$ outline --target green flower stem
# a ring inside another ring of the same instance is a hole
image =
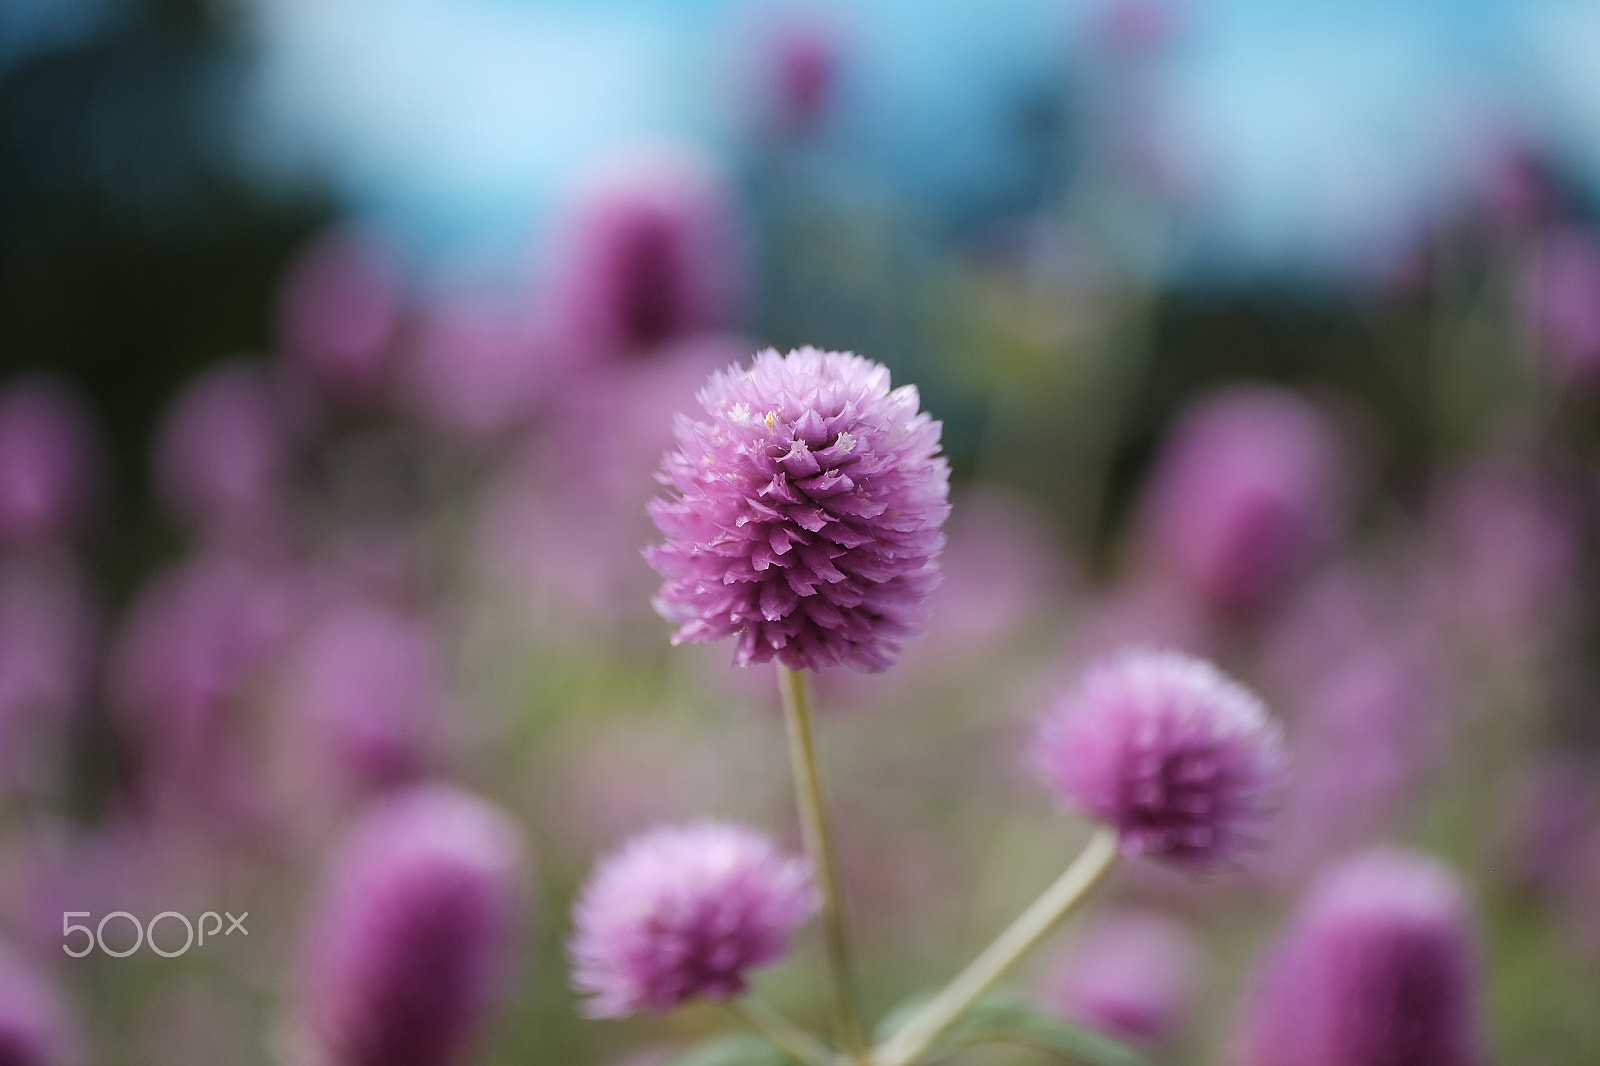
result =
[[[810,703],[805,673],[777,664],[779,686],[787,725],[789,749],[805,847],[813,863],[823,891],[822,917],[834,1000],[835,1027],[841,1045],[852,1060],[864,1063],[869,1048],[856,1013],[850,945],[842,889],[824,802],[811,721]]]
[[[748,998],[728,1001],[723,1006],[739,1023],[765,1038],[802,1066],[833,1066],[833,1053],[813,1036],[796,1026],[782,1015],[762,1002]]]
[[[896,1032],[873,1051],[872,1066],[912,1066],[952,1024],[1062,921],[1112,867],[1118,853],[1117,835],[1112,829],[1098,828],[1076,860],[964,970]]]

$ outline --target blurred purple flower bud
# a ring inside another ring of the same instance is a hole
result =
[[[1233,386],[1205,396],[1184,414],[1169,438],[1151,476],[1140,517],[1142,542],[1156,561],[1217,608],[1245,613],[1263,605],[1338,531],[1343,519],[1349,484],[1338,435],[1326,416],[1311,402],[1288,390],[1261,386]]]
[[[278,299],[278,336],[289,358],[336,403],[362,405],[376,401],[390,383],[402,313],[402,302],[397,268],[376,240],[351,228],[326,233],[301,252],[289,269]]]
[[[59,750],[86,701],[94,677],[99,625],[83,576],[69,559],[28,556],[0,560],[0,790],[44,786]]]
[[[1202,951],[1198,938],[1183,924],[1157,912],[1122,908],[1098,918],[1066,947],[1046,973],[1040,997],[1045,1006],[1066,1019],[1152,1049],[1169,1043],[1184,1025],[1196,996]]]
[[[1065,697],[1043,719],[1031,753],[1033,763],[1062,805],[1081,809],[1118,831],[1124,854],[1145,855],[1181,867],[1204,870],[1236,862],[1264,845],[1285,777],[1286,757],[1280,729],[1253,694],[1205,661],[1168,651],[1134,648],[1090,670],[1077,688]]]
[[[444,714],[450,704],[439,648],[427,627],[419,620],[377,606],[347,606],[314,621],[298,639],[285,680],[286,718],[306,729],[299,733],[298,758],[307,758],[307,747],[335,765],[337,773],[367,786],[390,785],[420,775],[435,758]]]
[[[468,444],[491,442],[525,422],[551,385],[545,352],[533,328],[517,314],[487,298],[454,296],[442,299],[424,313],[415,343],[410,348],[403,385],[408,405],[431,429]]]
[[[428,785],[390,795],[361,816],[344,837],[325,874],[318,903],[304,932],[296,1000],[317,1060],[330,1066],[447,1066],[461,1062],[506,979],[522,884],[520,845],[516,828],[500,810],[454,787]]]
[[[647,352],[688,335],[731,325],[739,312],[745,273],[743,240],[730,195],[708,163],[689,153],[662,150],[639,153],[618,161],[584,185],[583,199],[573,207],[556,241],[546,280],[547,315],[562,348],[573,350],[582,362],[604,361],[619,356]]]
[[[232,542],[262,536],[263,530],[276,524],[276,514],[283,505],[291,463],[291,444],[281,395],[269,369],[258,362],[239,360],[209,370],[186,386],[169,408],[155,451],[156,483],[171,514],[213,538]]]
[[[1561,897],[1574,889],[1588,835],[1600,832],[1600,776],[1590,760],[1574,751],[1543,755],[1523,770],[1504,809],[1508,815],[1499,851],[1508,859],[1506,866],[1515,887],[1550,897]]]
[[[673,641],[711,641],[738,634],[736,661],[744,666],[776,659],[793,670],[843,664],[871,672],[888,668],[904,642],[924,629],[924,600],[939,579],[937,559],[944,542],[940,528],[948,514],[948,463],[937,455],[941,425],[922,412],[914,385],[891,390],[888,369],[853,354],[803,348],[782,356],[768,348],[748,365],[715,373],[699,395],[707,422],[680,416],[675,427],[679,449],[665,455],[660,478],[672,494],[651,501],[650,513],[667,541],[646,551],[646,558],[664,578],[656,610],[681,625]]]
[[[91,421],[75,393],[56,379],[39,375],[15,379],[0,389],[0,545],[18,545],[58,539],[80,531],[92,508],[99,478],[97,443]]]
[[[836,88],[840,56],[838,34],[818,22],[807,23],[792,19],[770,31],[760,72],[768,84],[763,86],[774,132],[791,136],[803,136],[813,131],[824,118]]]
[[[1532,245],[1517,264],[1514,297],[1517,314],[1530,343],[1548,371],[1561,383],[1587,389],[1600,381],[1600,243],[1592,233],[1574,226],[1545,234]]]
[[[574,906],[574,934],[569,945],[575,989],[590,997],[586,1009],[594,1017],[619,1017],[641,1011],[664,1012],[692,998],[730,999],[745,991],[747,971],[778,962],[788,954],[793,936],[821,904],[806,861],[785,855],[770,839],[745,827],[708,821],[653,830],[636,838],[598,864]]]
[[[1261,969],[1236,1034],[1234,1062],[1247,1066],[1470,1066],[1480,1062],[1477,969],[1468,908],[1461,885],[1448,869],[1420,855],[1376,850],[1349,860],[1324,875],[1297,909],[1284,936]]]
[[[238,814],[240,804],[251,804],[245,761],[248,745],[241,716],[243,700],[268,661],[279,652],[303,609],[301,584],[281,571],[221,555],[202,555],[157,578],[138,598],[114,639],[110,666],[110,698],[114,710],[122,716],[141,759],[146,784],[159,792],[174,789],[192,799],[195,790],[208,798],[211,804],[184,803],[187,808]]]
[[[1581,555],[1577,529],[1532,471],[1513,463],[1492,460],[1474,466],[1446,482],[1435,503],[1430,560],[1434,567],[1439,606],[1447,616],[1482,631],[1486,644],[1499,649],[1537,646],[1539,636],[1567,617]]]
[[[81,1038],[66,1002],[51,982],[12,952],[0,950],[0,1064],[7,1066],[68,1066],[81,1058]]]

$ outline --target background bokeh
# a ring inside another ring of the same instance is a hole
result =
[[[364,807],[419,779],[459,782],[509,812],[527,850],[522,916],[498,1001],[470,1062],[654,1063],[721,1024],[709,1010],[613,1024],[580,1017],[563,958],[571,897],[597,855],[658,821],[733,816],[797,842],[773,678],[731,668],[729,647],[670,647],[644,561],[653,470],[706,373],[769,345],[849,349],[885,363],[943,425],[955,506],[929,633],[887,674],[819,677],[823,740],[872,1017],[944,979],[1056,873],[1084,831],[1049,803],[1021,758],[1036,715],[1087,662],[1126,643],[1163,643],[1212,657],[1259,689],[1286,725],[1296,766],[1277,841],[1254,870],[1197,881],[1130,864],[1096,910],[1051,944],[1017,986],[1049,1008],[1105,1026],[1093,993],[1119,981],[1145,990],[1158,1023],[1137,1036],[1161,1063],[1225,1063],[1253,965],[1320,870],[1372,842],[1420,848],[1458,871],[1475,905],[1491,1061],[1519,1066],[1600,1062],[1600,613],[1600,3],[1577,0],[1268,3],[1264,0],[1022,0],[737,4],[705,0],[2,0],[0,36],[0,986],[50,1001],[47,1062],[224,1066],[293,1061],[297,968],[319,883]],[[173,958],[61,955],[60,913],[250,911],[250,932]],[[826,1016],[819,955],[811,937],[760,991],[802,1022]],[[984,1049],[970,1061],[1045,1061],[1020,1049]]]

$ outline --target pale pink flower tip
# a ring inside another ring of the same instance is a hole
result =
[[[891,666],[902,643],[924,630],[924,599],[938,581],[943,522],[948,514],[948,465],[938,453],[941,425],[920,410],[916,387],[891,388],[888,369],[857,355],[806,348],[781,355],[769,348],[747,365],[716,372],[699,395],[704,421],[680,415],[675,428],[678,448],[665,456],[659,478],[670,493],[650,502],[650,512],[666,541],[645,551],[646,558],[665,579],[655,604],[662,616],[680,624],[674,642],[704,642],[737,635],[736,661],[742,666],[776,659],[793,670],[843,664],[871,672]]]
[[[679,827],[663,827],[641,835],[599,863],[574,906],[574,934],[569,945],[575,988],[588,997],[587,1012],[594,1017],[619,1017],[640,1011],[663,1012],[695,997],[727,1000],[745,991],[747,971],[774,963],[786,956],[794,933],[816,912],[821,903],[807,861],[786,855],[767,837],[742,826],[706,821]]]
[[[1124,854],[1149,856],[1181,866],[1205,869],[1236,862],[1265,843],[1285,777],[1286,757],[1281,731],[1256,696],[1209,663],[1176,652],[1141,649],[1124,652],[1091,670],[1078,687],[1045,716],[1031,753],[1036,767],[1062,804],[1080,809],[1117,830]]]

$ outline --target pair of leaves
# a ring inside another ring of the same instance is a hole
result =
[[[985,1043],[1009,1043],[1027,1046],[1090,1066],[1151,1066],[1145,1057],[1125,1044],[1086,1028],[1071,1024],[1037,1009],[1015,994],[998,991],[980,999],[941,1036],[925,1057],[931,1059],[964,1048]],[[932,998],[924,995],[905,1002],[894,1009],[878,1025],[878,1038],[884,1039],[899,1029]]]
[[[925,1057],[931,1059],[977,1044],[1002,1042],[1027,1046],[1091,1066],[1151,1066],[1142,1055],[1118,1041],[1039,1011],[1014,994],[994,993],[976,1003],[944,1034]],[[669,1066],[793,1066],[790,1056],[766,1040],[754,1034],[737,1034],[707,1040],[670,1061]],[[932,997],[922,996],[901,1004],[886,1015],[878,1028],[878,1039],[884,1039],[905,1024]]]

